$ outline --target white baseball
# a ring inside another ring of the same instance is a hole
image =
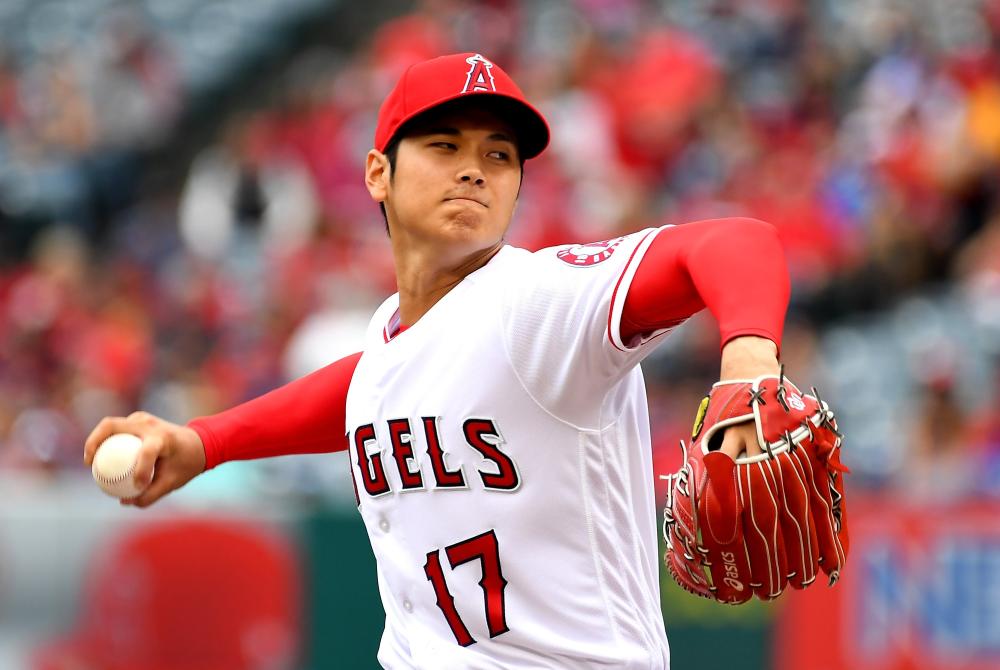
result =
[[[142,441],[138,436],[125,433],[118,433],[106,438],[97,449],[92,463],[92,474],[101,489],[110,496],[122,499],[133,498],[141,494],[145,487],[138,487],[132,478],[137,464],[137,457]]]

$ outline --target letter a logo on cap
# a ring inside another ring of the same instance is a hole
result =
[[[478,91],[486,91],[495,92],[496,90],[492,73],[490,71],[493,66],[491,62],[478,53],[465,59],[470,66],[462,93]]]

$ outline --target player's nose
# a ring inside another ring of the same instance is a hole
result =
[[[475,168],[468,168],[463,170],[459,174],[459,179],[465,183],[470,183],[479,186],[483,185],[485,182],[485,178],[482,172]]]

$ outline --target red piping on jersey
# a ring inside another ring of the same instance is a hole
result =
[[[399,308],[397,307],[393,314],[387,322],[383,329],[383,335],[385,343],[387,343],[393,338],[404,330],[405,330],[401,323]]]
[[[613,291],[609,307],[607,333],[608,340],[614,347],[620,351],[625,351],[615,343],[611,334],[612,322],[615,302],[619,288],[635,256],[648,236],[655,233],[660,229],[657,229],[646,234],[635,247],[624,267]]]

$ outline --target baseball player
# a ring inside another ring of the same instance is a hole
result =
[[[88,464],[101,441],[114,432],[130,432],[144,438],[136,480],[150,485],[132,504],[144,508],[201,473],[229,460],[348,450],[358,505],[371,541],[386,618],[378,659],[385,668],[667,668],[670,657],[660,607],[652,463],[646,400],[639,363],[671,329],[705,306],[716,316],[722,337],[721,380],[746,380],[779,373],[778,348],[790,288],[783,253],[772,225],[746,218],[717,219],[647,230],[605,241],[526,252],[503,242],[521,189],[523,163],[541,154],[550,139],[547,123],[502,69],[480,54],[463,53],[418,63],[407,69],[380,109],[374,146],[366,158],[365,181],[372,198],[384,208],[399,290],[372,317],[363,351],[235,408],[179,426],[142,412],[102,420],[85,443]],[[716,449],[731,459],[762,454],[754,422],[729,425]]]

